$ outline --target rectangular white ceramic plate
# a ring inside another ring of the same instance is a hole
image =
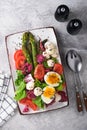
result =
[[[27,32],[25,31],[23,32],[21,32],[9,35],[10,36],[6,36],[6,44],[8,56],[10,65],[10,67],[12,75],[13,83],[15,89],[15,87],[14,83],[16,76],[16,72],[14,58],[14,53],[16,48],[20,48],[21,46],[22,40],[22,36],[24,32]],[[41,37],[41,40],[47,39],[53,43],[57,46],[58,54],[58,59],[61,64],[61,59],[59,54],[59,50],[56,37],[55,32],[53,27],[47,27],[43,28],[30,30],[26,30],[29,31],[34,34],[37,39],[39,35],[40,39]],[[43,112],[56,109],[66,107],[64,106],[68,106],[68,98],[67,101],[61,102],[57,102],[51,105],[45,109],[43,109],[45,110],[41,109],[37,111],[33,111],[31,108],[29,112],[25,113],[23,111],[24,106],[22,104],[18,103],[19,110],[21,114],[30,114],[34,113]],[[67,91],[65,88],[65,90],[67,96]]]

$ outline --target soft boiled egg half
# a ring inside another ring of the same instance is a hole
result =
[[[54,87],[58,87],[56,86],[60,85],[58,84],[62,82],[61,77],[58,73],[51,71],[47,73],[46,74],[44,77],[45,82],[50,86]]]
[[[42,99],[44,103],[48,104],[52,102],[55,97],[55,88],[54,87],[46,86],[43,90],[43,92],[41,96]]]

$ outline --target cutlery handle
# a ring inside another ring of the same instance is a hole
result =
[[[87,112],[87,96],[83,91],[83,97],[86,110]]]
[[[81,100],[80,93],[78,92],[76,92],[76,99],[78,112],[79,112],[83,111],[82,101]]]

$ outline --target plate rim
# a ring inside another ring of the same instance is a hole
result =
[[[5,36],[5,41],[6,45],[5,43],[7,52],[8,61],[9,65],[12,78],[12,82],[14,91],[15,91],[15,87],[13,78],[12,73],[10,61],[9,54],[8,46],[7,45],[7,41],[8,37],[9,37],[16,34],[21,33],[28,31],[38,30],[41,29],[45,29],[46,28],[46,29],[50,28],[53,29],[54,34],[56,39],[57,45],[59,52],[60,60],[61,58],[60,51],[58,42],[57,37],[57,35],[54,27],[52,26],[48,26],[48,27],[44,27],[29,29],[25,30],[16,32],[14,33],[9,34]],[[22,113],[18,104],[18,101],[17,103],[17,107],[19,111],[20,114],[23,115],[29,115],[42,113],[50,111],[52,111],[64,108],[69,106],[69,97],[67,88],[67,84],[66,84],[66,88],[67,98],[67,105],[64,106],[59,108],[55,108],[50,110],[43,111],[39,111],[35,113]],[[64,78],[65,76],[64,72],[63,70]],[[61,64],[63,65],[62,62],[61,60]],[[66,82],[66,78],[65,77],[65,82]]]

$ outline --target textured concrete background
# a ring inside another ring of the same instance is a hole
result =
[[[70,103],[68,107],[62,109],[44,113],[32,115],[23,116],[19,114],[18,110],[14,117],[7,122],[0,130],[49,130],[47,129],[54,130],[87,130],[87,112],[84,111],[84,113],[80,114],[77,112],[75,98],[75,93],[73,77],[72,72],[67,68],[65,60],[65,55],[68,49],[73,48],[79,49],[78,50],[81,55],[83,59],[83,67],[81,72],[80,73],[83,83],[84,86],[87,86],[87,51],[86,53],[87,47],[87,0],[43,0],[0,0],[0,70],[9,71],[9,67],[6,50],[5,45],[5,36],[12,33],[19,31],[22,31],[28,29],[36,28],[40,27],[53,26],[55,27],[58,38],[58,41],[60,49],[61,56],[64,66],[65,74],[66,78],[69,97],[69,101]],[[82,20],[83,24],[83,28],[79,34],[74,36],[69,35],[66,30],[66,26],[68,22],[68,21],[73,18],[79,18]],[[60,4],[66,4],[70,8],[70,12],[69,19],[65,22],[61,23],[56,21],[54,17],[54,13],[56,9]],[[14,93],[12,83],[11,81],[8,93],[13,97]]]

